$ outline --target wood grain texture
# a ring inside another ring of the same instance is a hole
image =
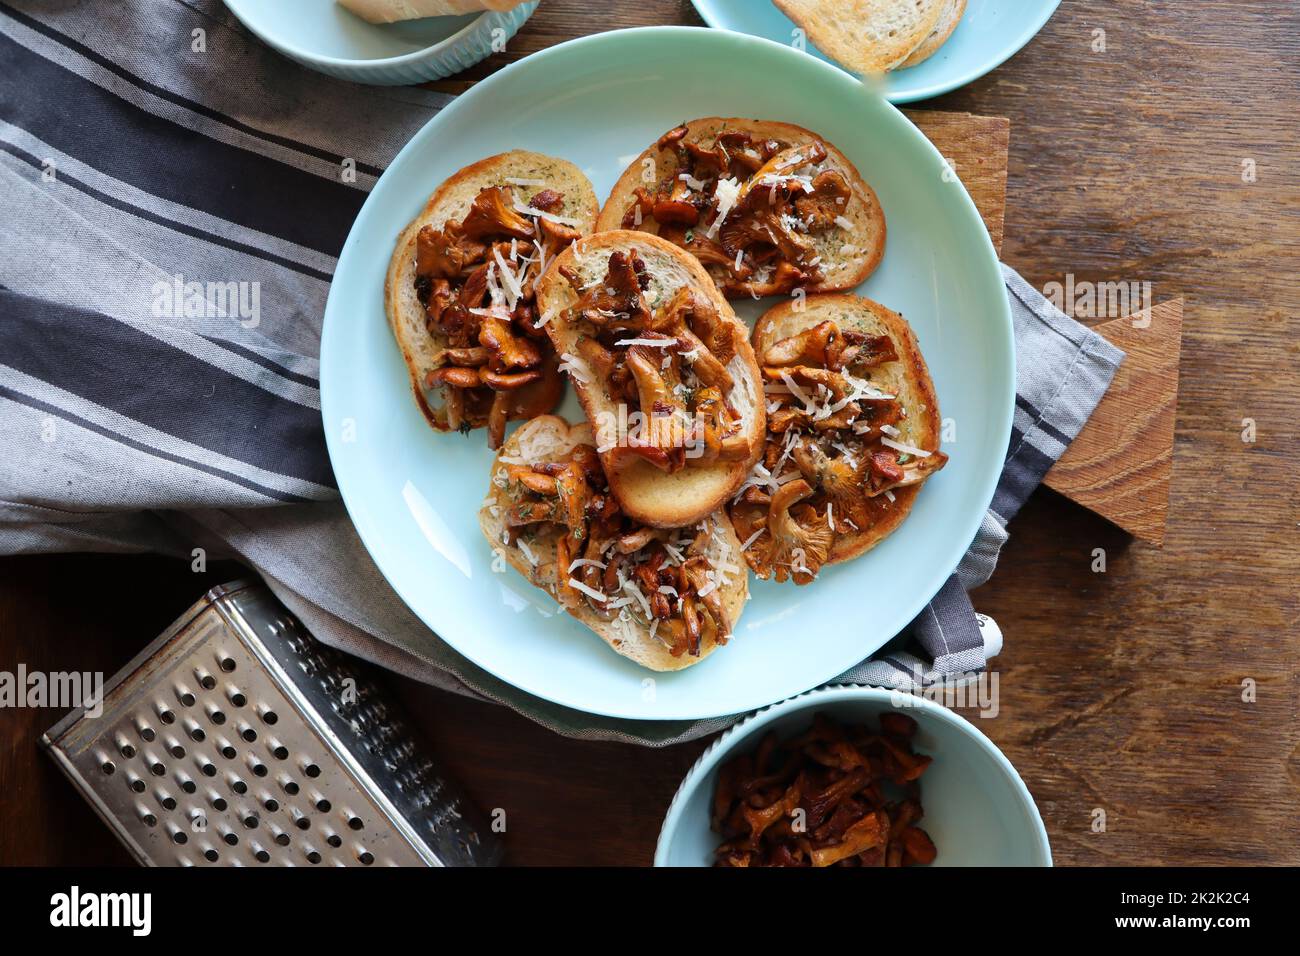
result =
[[[1062,279],[1152,281],[1156,301],[1185,298],[1181,377],[1165,546],[1155,550],[1049,489],[1035,495],[1014,521],[996,574],[973,598],[1004,630],[998,716],[977,722],[1017,767],[1042,810],[1058,865],[1300,863],[1300,674],[1300,547],[1299,344],[1300,293],[1292,264],[1300,233],[1299,139],[1294,106],[1300,86],[1300,23],[1293,5],[1241,0],[1132,3],[1070,0],[1027,47],[995,72],[922,108],[1011,118],[1004,258],[1037,286]],[[560,739],[503,708],[481,704],[392,678],[399,697],[413,705],[438,754],[482,805],[507,810],[510,862],[645,865],[669,799],[704,741],[658,751]],[[204,590],[183,564],[143,558],[68,556],[0,560],[0,669],[18,660],[111,670],[145,644]],[[122,852],[36,749],[37,732],[57,716],[0,711],[0,862],[124,862]],[[574,36],[645,23],[697,22],[686,0],[545,0],[504,58]],[[1241,441],[1245,417],[1258,425],[1255,442]],[[1256,181],[1242,181],[1245,159],[1255,161]],[[1245,679],[1256,682],[1255,702],[1242,700]],[[1105,573],[1092,571],[1098,547],[1106,553]],[[1106,831],[1093,832],[1096,810],[1106,811]],[[1103,29],[1106,51],[1093,50]]]
[[[1044,483],[1154,546],[1163,545],[1171,475],[1180,361],[1183,299],[1179,298],[1129,316],[1100,324],[1094,329],[1126,352],[1126,358],[1084,429],[1047,474]]]
[[[937,148],[966,188],[982,217],[995,249],[1001,255],[1006,205],[1008,154],[1011,124],[1006,117],[976,116],[971,113],[908,109],[905,113]]]

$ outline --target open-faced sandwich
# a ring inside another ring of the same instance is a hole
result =
[[[611,492],[587,424],[570,427],[563,419],[546,414],[524,424],[507,441],[493,464],[489,492],[480,513],[480,527],[491,546],[531,583],[551,594],[569,613],[599,635],[615,651],[648,668],[659,671],[677,670],[697,663],[727,641],[748,597],[747,576],[735,531],[723,510],[677,529],[651,528],[628,516]]]
[[[801,28],[820,50],[851,70],[863,74],[878,73],[915,65],[934,53],[952,33],[965,10],[965,0],[774,0],[776,6]]]
[[[418,217],[401,233],[388,271],[384,295],[390,324],[404,356],[418,405],[434,428],[444,431],[488,428],[490,448],[500,447],[508,420],[530,418],[553,409],[563,393],[563,380],[546,334],[537,324],[536,285],[548,263],[580,236],[590,233],[599,207],[590,183],[572,163],[533,152],[513,151],[482,160],[459,171],[439,187]]]
[[[713,117],[698,119],[670,130],[631,164],[617,182],[599,217],[597,231],[621,228],[652,232],[696,256],[728,299],[788,294],[799,288],[809,293],[849,290],[867,278],[879,263],[885,246],[885,219],[875,193],[841,151],[810,131],[788,123]]]
[[[761,378],[746,330],[698,261],[673,243],[643,232],[615,230],[578,241],[558,256],[539,282],[537,298],[541,322],[561,359],[596,436],[601,464],[623,512],[642,524],[666,528],[686,526],[716,511],[740,485],[763,449],[764,419]]]
[[[804,304],[784,303],[764,313],[752,336],[765,381],[768,427],[765,454],[730,505],[731,518],[745,546],[745,559],[758,576],[807,585],[825,564],[845,561],[864,553],[897,528],[910,511],[921,484],[944,465],[948,457],[939,450],[941,418],[933,386],[912,329],[900,315],[871,300],[851,295],[810,296]]]

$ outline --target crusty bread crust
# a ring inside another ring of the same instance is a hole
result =
[[[617,230],[598,233],[569,247],[551,264],[539,283],[537,297],[540,313],[556,315],[545,327],[558,355],[576,354],[580,328],[563,317],[578,298],[559,268],[572,269],[592,283],[604,278],[611,252],[635,250],[645,263],[652,282],[646,297],[651,305],[664,301],[686,284],[711,301],[723,319],[736,325],[736,355],[728,367],[736,383],[727,399],[741,415],[753,451],[746,460],[688,466],[668,474],[641,458],[608,450],[600,454],[611,489],[626,514],[644,524],[668,529],[693,523],[719,509],[743,480],[761,453],[766,425],[760,373],[744,326],[696,259],[673,244],[646,232]],[[618,416],[618,406],[604,381],[584,383],[572,377],[574,388],[589,422],[598,423],[604,414]]]
[[[922,62],[934,55],[947,41],[955,30],[965,11],[968,0],[945,0],[945,6],[933,31],[902,64],[900,68],[909,68]]]
[[[599,207],[593,187],[579,169],[567,161],[532,152],[516,150],[483,159],[456,172],[432,194],[422,211],[400,234],[385,278],[385,307],[392,332],[406,362],[416,403],[432,427],[441,429],[432,411],[436,393],[423,388],[426,372],[444,365],[443,352],[448,344],[443,337],[430,334],[426,328],[424,308],[415,292],[416,236],[424,225],[440,227],[449,220],[463,218],[481,189],[505,184],[506,178],[545,179],[550,187],[562,192],[565,201],[558,212],[581,223],[580,231],[586,234],[592,230]],[[556,376],[548,375],[538,385],[555,391],[542,403],[554,408],[562,396],[562,385]],[[525,203],[545,186],[513,186],[516,197]],[[538,386],[525,386],[520,396],[533,395],[528,391]]]
[[[885,218],[878,197],[849,159],[826,139],[800,126],[782,122],[739,118],[705,117],[687,123],[686,142],[711,143],[723,130],[739,130],[760,138],[771,138],[797,146],[816,141],[824,144],[828,155],[822,166],[839,170],[852,186],[854,201],[849,204],[844,216],[854,224],[851,231],[837,226],[816,237],[824,280],[805,289],[809,293],[845,291],[860,285],[877,268],[884,254],[886,235]],[[622,228],[622,218],[633,201],[636,187],[650,187],[642,178],[648,160],[652,160],[656,187],[673,181],[680,172],[677,154],[671,149],[660,149],[653,143],[629,165],[614,186],[600,213],[596,226],[597,232]],[[642,223],[640,231],[657,232],[658,225],[651,216]],[[843,252],[846,246],[854,247],[852,253]]]
[[[776,6],[801,28],[818,48],[845,67],[862,74],[881,73],[897,68],[924,42],[934,29],[944,9],[946,0],[774,0]]]
[[[933,383],[922,355],[914,332],[901,315],[872,300],[852,295],[825,295],[808,298],[802,311],[796,311],[795,302],[782,303],[765,313],[757,322],[753,334],[755,353],[761,357],[776,342],[827,320],[834,320],[842,328],[861,332],[869,336],[888,334],[894,343],[900,360],[873,370],[873,384],[900,397],[908,416],[898,423],[901,441],[926,450],[939,450],[941,418]],[[882,503],[883,514],[871,528],[858,532],[842,532],[837,535],[827,563],[845,562],[869,550],[899,527],[912,508],[923,484],[893,490],[895,501]]]
[[[510,503],[506,493],[495,480],[491,480],[487,497],[479,514],[480,527],[491,548],[532,584],[557,598],[556,538],[560,532],[554,525],[532,526],[526,543],[536,560],[535,564],[517,544],[507,544],[504,515]],[[651,670],[660,671],[680,670],[700,662],[721,645],[709,640],[701,648],[699,656],[683,655],[675,658],[660,640],[650,636],[649,628],[638,618],[625,622],[600,618],[587,602],[567,612],[598,635],[614,651]],[[507,440],[494,462],[490,474],[495,477],[503,459],[522,460],[524,447],[547,448],[536,460],[557,461],[576,445],[593,441],[590,430],[586,424],[571,426],[559,416],[545,415],[526,422]],[[748,573],[744,570],[739,541],[726,513],[720,510],[714,516],[734,555],[733,563],[742,568],[741,573],[721,589],[723,604],[734,627],[748,598]]]

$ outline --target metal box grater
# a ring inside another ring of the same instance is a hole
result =
[[[317,642],[261,582],[240,581],[214,588],[104,685],[103,715],[91,718],[81,707],[42,736],[43,746],[142,865],[491,865],[499,862],[502,844],[415,742],[406,723],[383,701],[379,690],[349,658]]]

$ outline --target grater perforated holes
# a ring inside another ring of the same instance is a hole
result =
[[[236,668],[236,661],[228,655],[222,657],[219,665],[221,670],[227,673],[233,672]]]
[[[263,805],[268,812],[276,812],[279,808],[279,802],[275,799],[269,796],[265,798]]]
[[[138,733],[143,740],[152,743],[156,738],[156,732],[146,723],[142,721],[137,721],[136,726]]]
[[[173,823],[169,823],[167,827],[168,832],[171,839],[176,845],[185,845],[188,841],[188,836],[180,827]]]
[[[223,741],[218,752],[226,759],[231,760],[235,759],[238,755],[236,748],[227,741]]]
[[[361,831],[364,827],[364,822],[358,817],[354,815],[349,818],[348,822],[349,828],[355,831]]]
[[[180,759],[186,757],[186,748],[174,739],[169,739],[167,746],[168,751],[175,759]]]
[[[197,786],[193,780],[183,773],[178,773],[177,778],[181,789],[187,794],[194,794],[197,790]]]
[[[271,754],[278,760],[286,760],[289,756],[289,749],[282,744],[272,741],[272,747]]]
[[[274,842],[281,847],[288,847],[291,843],[291,838],[289,834],[277,828],[274,838]]]
[[[168,811],[174,811],[177,806],[177,800],[165,791],[159,790],[156,794],[158,801],[163,808]]]
[[[331,810],[332,805],[329,800],[318,795],[315,802],[315,806],[318,812],[327,813]]]
[[[255,742],[258,736],[256,730],[246,724],[243,724],[240,729],[240,735],[244,741],[251,743]]]
[[[321,770],[315,763],[308,763],[303,768],[303,772],[310,778],[316,778],[320,776]]]
[[[148,810],[146,807],[138,806],[137,808],[140,820],[147,827],[152,828],[156,826],[158,821],[157,816]]]
[[[260,819],[256,813],[248,812],[243,815],[243,823],[246,829],[256,829],[259,825]]]
[[[193,673],[200,686],[205,690],[213,690],[216,686],[216,680],[211,674],[201,667],[196,667]]]
[[[208,709],[209,719],[214,723],[218,725],[224,725],[227,719],[225,713],[213,705],[209,705]]]
[[[216,863],[221,858],[219,853],[215,848],[209,847],[204,852],[204,858],[211,863]]]
[[[186,718],[185,723],[185,729],[191,740],[202,743],[206,738],[206,733],[201,726],[191,718]]]
[[[127,779],[129,788],[136,793],[143,793],[147,788],[145,781],[132,771],[128,771]]]
[[[261,717],[264,722],[269,725],[275,725],[278,720],[278,714],[274,711],[269,709],[262,712]]]
[[[306,857],[311,864],[319,864],[322,858],[320,853],[313,849],[309,849],[306,853]]]
[[[193,707],[196,703],[197,699],[193,693],[188,687],[182,684],[178,684],[175,688],[177,699],[185,708]]]
[[[247,703],[247,696],[233,687],[228,690],[227,696],[232,705],[237,708],[243,708]]]
[[[301,791],[299,786],[293,779],[281,774],[279,781],[285,793],[291,796],[295,796]]]
[[[269,853],[266,849],[261,847],[260,845],[254,844],[254,858],[260,863],[265,863],[269,862],[271,858]]]
[[[246,783],[241,779],[237,777],[232,777],[230,784],[232,791],[241,796],[247,793],[248,787]]]
[[[336,834],[331,833],[326,837],[326,841],[329,846],[336,849],[342,846],[342,838]]]
[[[217,774],[217,767],[209,760],[205,757],[200,757],[199,762],[200,771],[204,776],[213,777]]]
[[[213,808],[219,812],[223,812],[227,810],[228,804],[224,798],[214,792],[210,793],[210,803]]]
[[[112,775],[115,771],[116,767],[112,761],[106,760],[101,763],[101,771],[106,775]]]

